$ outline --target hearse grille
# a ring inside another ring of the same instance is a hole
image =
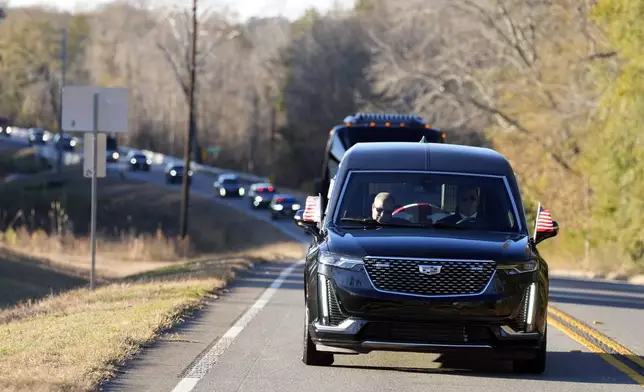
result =
[[[426,260],[408,260],[366,257],[364,261],[366,271],[375,288],[383,291],[424,296],[465,295],[472,295],[480,293],[484,290],[496,270],[496,263],[492,261]]]

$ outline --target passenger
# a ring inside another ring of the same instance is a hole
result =
[[[470,220],[477,221],[478,210],[480,198],[480,189],[477,187],[459,187],[457,194],[457,206],[454,214],[441,219],[437,222],[451,224],[456,224],[469,219]]]
[[[380,223],[392,223],[403,224],[410,223],[409,221],[395,217],[391,217],[394,210],[395,202],[394,198],[389,193],[385,192],[381,192],[375,196],[374,201],[372,205],[372,218]]]

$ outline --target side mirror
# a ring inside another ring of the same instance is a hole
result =
[[[293,219],[294,223],[306,232],[312,235],[317,238],[319,238],[321,233],[317,225],[317,222],[307,221],[303,219],[305,209],[300,209],[294,214]]]
[[[552,222],[554,229],[553,231],[549,231],[537,232],[535,238],[535,245],[538,244],[547,239],[557,236],[559,231],[559,227],[557,221],[552,220]]]

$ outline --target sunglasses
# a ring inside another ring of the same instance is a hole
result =
[[[393,211],[389,210],[388,210],[382,207],[377,207],[373,206],[372,208],[378,213],[388,213]]]

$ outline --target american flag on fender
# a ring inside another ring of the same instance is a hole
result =
[[[550,211],[546,209],[539,205],[539,208],[537,217],[536,232],[552,232],[555,230],[554,227]]]
[[[319,221],[319,196],[308,196],[306,199],[305,209],[302,218],[304,221],[317,222]]]

